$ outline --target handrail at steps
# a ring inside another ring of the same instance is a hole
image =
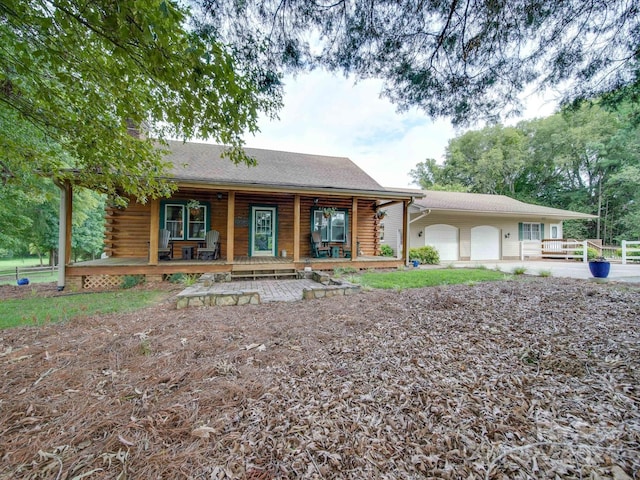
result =
[[[586,240],[584,241],[588,244],[587,248],[592,248],[598,251],[598,256],[603,256],[602,253],[603,246],[592,242],[588,240]]]

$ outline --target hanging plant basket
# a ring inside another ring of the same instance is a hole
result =
[[[323,215],[325,218],[329,218],[335,214],[336,210],[335,208],[331,207],[326,207],[321,211],[323,211]]]
[[[191,215],[196,215],[199,213],[200,209],[201,206],[199,201],[193,199],[188,201],[186,205],[187,209],[189,209]]]

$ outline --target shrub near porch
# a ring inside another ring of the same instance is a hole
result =
[[[413,248],[409,250],[409,256],[411,260],[418,260],[421,264],[436,265],[440,263],[440,259],[439,252],[434,247],[430,246],[423,246],[425,247]]]

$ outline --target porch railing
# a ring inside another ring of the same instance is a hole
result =
[[[520,241],[520,259],[523,260],[527,257],[538,257],[562,259],[570,259],[581,260],[587,263],[589,250],[595,250],[598,256],[606,258],[608,260],[621,261],[622,265],[630,261],[640,261],[640,241],[621,241],[621,247],[601,245],[588,240],[580,241],[576,240],[556,239],[547,239],[540,241]]]
[[[565,259],[567,260],[572,259],[581,260],[586,263],[588,260],[588,241],[583,241],[559,239],[543,240],[520,241],[520,259],[524,261],[526,257],[539,257]]]

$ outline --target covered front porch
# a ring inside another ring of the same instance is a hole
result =
[[[357,270],[373,268],[397,268],[405,264],[403,259],[378,256],[360,256],[356,258],[319,258],[305,257],[297,261],[290,257],[261,257],[235,256],[231,262],[225,256],[215,260],[186,260],[180,259],[160,261],[156,264],[150,264],[148,258],[127,258],[111,257],[69,264],[66,268],[67,285],[75,289],[109,288],[121,285],[124,277],[131,275],[141,275],[150,281],[162,281],[174,274],[199,275],[212,273],[229,274],[231,279],[288,278],[297,278],[307,267],[313,270],[328,271],[340,268],[349,268]]]

